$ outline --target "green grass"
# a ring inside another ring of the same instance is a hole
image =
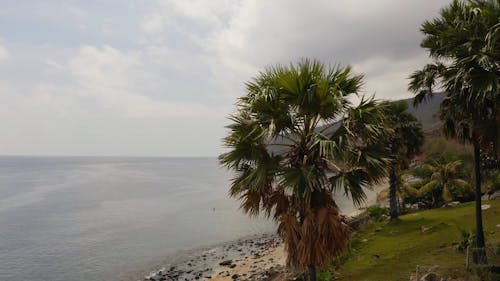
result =
[[[447,276],[459,275],[465,273],[465,254],[457,251],[455,244],[461,240],[460,229],[475,230],[474,209],[474,202],[451,207],[430,210],[402,216],[400,220],[395,222],[381,222],[365,224],[352,238],[350,253],[346,256],[344,261],[335,271],[336,280],[368,280],[372,281],[383,280],[409,280],[410,274],[414,272],[417,265],[426,269],[437,264],[441,268],[440,273]],[[500,200],[482,202],[491,205],[490,209],[483,211],[483,220],[485,233],[488,246],[497,247],[500,243],[500,229],[495,226],[500,223]],[[498,256],[489,262],[498,265],[500,261]],[[328,280],[329,272],[320,273],[324,280]],[[422,234],[421,227],[432,228]],[[379,259],[372,256],[378,255]]]

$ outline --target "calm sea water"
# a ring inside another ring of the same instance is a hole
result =
[[[0,157],[0,280],[59,281],[130,280],[132,272],[138,272],[170,256],[174,257],[178,252],[274,230],[274,224],[264,219],[250,219],[239,211],[237,201],[227,198],[230,175],[219,167],[215,158],[119,158],[97,157]],[[352,208],[349,204],[338,202],[344,210]]]

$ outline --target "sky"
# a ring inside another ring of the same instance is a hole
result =
[[[324,0],[310,1],[288,0],[51,0],[33,0],[11,1],[3,0],[0,14],[0,155],[212,156],[225,152],[221,139],[226,135],[227,117],[234,112],[236,99],[245,94],[244,83],[269,66],[296,62],[302,58],[315,58],[327,64],[351,65],[355,73],[366,74],[364,93],[382,99],[397,99],[411,97],[407,89],[408,75],[428,62],[427,54],[419,47],[422,36],[418,29],[424,20],[437,17],[439,10],[449,2],[440,0]]]

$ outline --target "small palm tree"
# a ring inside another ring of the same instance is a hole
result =
[[[316,267],[324,265],[344,249],[351,231],[340,214],[333,197],[334,190],[341,189],[359,205],[366,197],[363,188],[380,181],[386,174],[387,161],[385,148],[378,140],[385,137],[384,116],[374,100],[362,98],[358,106],[353,106],[349,98],[359,93],[364,78],[360,75],[353,75],[350,68],[337,66],[329,68],[315,60],[303,60],[295,65],[272,67],[261,73],[252,81],[247,84],[247,94],[238,100],[237,114],[230,118],[229,135],[223,140],[229,151],[220,156],[220,162],[235,173],[230,190],[230,195],[241,200],[241,208],[250,215],[263,213],[278,222],[278,233],[283,237],[289,265],[301,268],[309,268],[310,280],[316,280]]]
[[[415,116],[408,112],[407,113],[408,105],[405,101],[398,101],[394,102],[388,102],[382,103],[386,117],[386,124],[390,129],[389,137],[386,144],[389,151],[392,161],[389,171],[389,192],[390,214],[391,221],[398,218],[397,192],[400,188],[400,171],[408,167],[409,162],[412,157],[420,153],[420,149],[423,144],[424,140],[422,125]]]
[[[446,97],[441,105],[440,117],[443,121],[445,135],[463,142],[469,142],[474,146],[477,246],[481,248],[485,246],[481,207],[481,185],[480,152],[481,148],[492,148],[493,154],[498,155],[500,143],[500,45],[498,39],[499,35],[500,1],[480,0],[460,1],[456,0],[440,11],[440,17],[433,20],[424,22],[421,29],[425,36],[421,44],[422,47],[427,49],[434,62],[417,71],[412,74],[409,89],[416,93],[414,101],[417,105],[432,96],[434,87],[442,87],[446,92]],[[480,260],[486,262],[486,256]]]
[[[419,196],[430,194],[432,199],[432,207],[439,207],[445,202],[453,200],[451,190],[456,187],[461,188],[468,188],[469,184],[464,180],[460,178],[460,168],[463,163],[459,160],[446,163],[423,164],[423,168],[427,170],[431,173],[430,181],[419,189],[418,192]]]

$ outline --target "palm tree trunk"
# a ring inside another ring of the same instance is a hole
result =
[[[390,215],[390,219],[393,220],[397,219],[398,217],[397,195],[396,193],[397,191],[397,180],[396,173],[394,168],[391,168],[389,176],[389,185],[390,183],[389,190],[389,195]]]
[[[309,271],[309,281],[315,281],[317,280],[316,267],[312,265],[308,267]]]
[[[481,198],[481,182],[480,159],[480,149],[478,140],[477,136],[473,135],[474,159],[475,185],[475,202],[476,224],[476,241],[478,250],[477,257],[473,259],[477,263],[487,263],[487,259],[485,251],[484,252],[485,242],[482,219]]]

